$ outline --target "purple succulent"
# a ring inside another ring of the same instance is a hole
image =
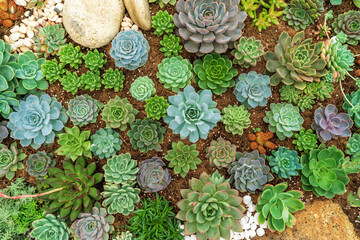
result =
[[[315,121],[312,125],[312,127],[316,132],[319,137],[321,142],[325,142],[333,138],[342,137],[348,137],[352,135],[350,130],[353,125],[353,122],[348,114],[344,113],[338,113],[338,110],[335,105],[330,104],[326,108],[322,107],[318,108],[315,112]]]

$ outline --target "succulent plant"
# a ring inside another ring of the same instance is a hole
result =
[[[15,73],[17,66],[16,64],[17,56],[11,54],[11,45],[7,43],[0,39],[0,56],[1,54],[0,63],[0,69],[1,67],[0,76],[0,90],[1,92],[6,91],[14,91],[16,86],[18,85],[18,82],[16,76],[15,78]]]
[[[292,143],[295,145],[295,149],[299,151],[303,151],[306,153],[318,147],[318,139],[317,135],[313,133],[313,130],[309,129],[307,130],[303,128],[302,128],[298,134],[297,132],[294,136],[295,138]]]
[[[350,95],[346,95],[344,99],[344,102],[342,107],[350,116],[353,120],[355,124],[356,127],[360,127],[360,90],[356,90],[358,91],[351,92]],[[351,103],[352,105],[349,104]]]
[[[291,176],[296,176],[300,173],[297,171],[302,169],[302,166],[299,162],[300,158],[295,150],[290,150],[289,148],[279,147],[277,151],[273,150],[272,155],[268,157],[269,165],[270,166],[273,173],[277,174],[280,179],[285,178],[291,178]]]
[[[182,45],[180,45],[180,38],[174,35],[175,34],[171,34],[169,35],[164,35],[163,38],[160,42],[161,46],[162,46],[159,50],[162,52],[164,52],[164,56],[166,57],[173,56],[178,56],[178,52],[182,52]]]
[[[121,213],[119,214],[128,215],[134,211],[135,205],[140,202],[140,196],[139,198],[140,189],[132,187],[132,186],[126,183],[121,186],[113,184],[109,185],[104,185],[104,192],[101,193],[105,199],[103,202],[103,206],[108,208],[109,213],[112,214]]]
[[[264,56],[267,61],[266,68],[271,74],[270,81],[270,86],[276,86],[282,82],[286,85],[293,85],[302,91],[305,87],[307,82],[320,81],[320,78],[327,75],[326,63],[325,59],[321,58],[321,54],[324,47],[324,42],[312,43],[312,39],[305,39],[305,34],[303,31],[298,33],[292,38],[285,32],[282,33],[279,38],[279,42],[276,46],[274,52],[267,52]]]
[[[197,239],[218,239],[222,238],[226,239],[230,239],[230,229],[235,232],[241,232],[242,230],[239,220],[243,217],[244,208],[241,204],[242,200],[238,195],[238,190],[232,189],[228,181],[224,181],[223,178],[218,178],[221,176],[217,171],[211,176],[204,172],[201,174],[199,179],[193,178],[189,181],[190,189],[182,189],[181,192],[182,200],[176,204],[180,210],[176,216],[180,220],[185,222],[184,233],[185,236],[196,234]]]
[[[123,88],[123,83],[125,79],[123,72],[117,69],[108,68],[110,69],[106,70],[102,77],[103,78],[102,83],[105,87],[105,89],[112,89],[116,92],[118,92],[122,90]]]
[[[334,90],[334,86],[332,83],[324,81],[319,81],[321,82],[313,82],[309,84],[307,84],[307,86],[304,90],[305,93],[308,94],[313,94],[316,98],[317,100],[324,101],[326,97],[327,98],[331,98],[331,94]]]
[[[60,79],[63,75],[65,73],[64,64],[62,63],[59,64],[57,60],[55,59],[51,60],[46,60],[44,64],[41,67],[42,74],[44,75],[46,80],[48,80],[51,85],[53,83]]]
[[[30,233],[30,236],[36,240],[51,239],[63,240],[67,240],[70,239],[70,232],[68,227],[65,221],[59,217],[56,216],[52,214],[46,214],[45,216],[40,219],[35,221],[32,223],[33,229]]]
[[[15,172],[19,169],[23,169],[24,167],[23,163],[20,162],[25,159],[27,155],[23,153],[22,154],[22,150],[17,148],[17,146],[16,142],[15,142],[11,144],[9,148],[6,146],[2,144],[0,144],[0,177],[2,177],[6,176],[6,178],[10,180],[15,176]]]
[[[344,113],[338,113],[338,110],[335,105],[330,104],[325,107],[321,107],[315,110],[314,117],[315,122],[313,122],[311,127],[315,130],[321,142],[325,142],[333,138],[342,137],[348,137],[352,135],[350,130],[353,125],[353,122],[348,114]]]
[[[150,3],[153,3],[154,2],[160,6],[160,8],[163,8],[166,4],[175,5],[177,0],[149,0]]]
[[[335,34],[337,34],[341,32],[345,33],[348,37],[347,43],[351,45],[356,45],[359,43],[360,37],[360,12],[358,11],[351,10],[347,12],[339,15],[338,16],[334,21],[332,25],[333,30]]]
[[[139,166],[139,170],[137,176],[137,181],[140,188],[148,192],[156,192],[164,190],[169,184],[171,180],[171,176],[165,164],[161,159],[162,158],[154,157],[141,162],[140,162]]]
[[[146,104],[145,105],[145,109],[148,118],[152,118],[156,120],[158,120],[166,116],[167,109],[169,106],[168,102],[167,101],[164,97],[159,97],[156,95],[153,97],[149,98],[145,100]]]
[[[49,168],[54,167],[55,167],[56,160],[55,159],[52,153],[46,153],[45,151],[41,151],[34,154],[31,154],[26,162],[26,170],[30,176],[33,176],[40,180],[42,180],[48,172]]]
[[[284,13],[283,20],[286,21],[289,25],[294,27],[295,31],[300,31],[301,29],[305,29],[311,24],[312,24],[317,17],[317,12],[316,5],[314,9],[314,7],[307,4],[305,0],[292,0],[287,6],[284,11]]]
[[[95,134],[91,136],[92,143],[91,148],[91,150],[96,157],[97,155],[100,159],[109,158],[115,155],[117,151],[121,150],[122,141],[119,134],[115,130],[107,128],[106,129],[100,128]]]
[[[121,184],[129,184],[133,183],[136,179],[136,175],[138,171],[137,165],[137,161],[131,159],[131,154],[128,153],[124,154],[116,155],[111,158],[107,160],[107,164],[103,166],[104,171],[104,175],[106,182],[110,183]]]
[[[93,206],[93,202],[100,200],[100,192],[94,186],[102,181],[103,174],[99,173],[94,173],[96,169],[96,164],[94,162],[86,166],[84,158],[80,158],[74,163],[69,160],[62,161],[64,170],[57,168],[50,168],[48,173],[49,177],[44,180],[44,184],[50,185],[50,188],[45,191],[60,190],[53,193],[43,196],[51,202],[47,210],[50,213],[58,211],[61,218],[65,218],[70,217],[71,222],[77,218],[79,214],[89,212]]]
[[[249,38],[242,36],[239,41],[234,43],[235,49],[230,53],[234,56],[233,63],[241,66],[246,68],[251,67],[249,66],[255,67],[257,62],[260,61],[261,56],[264,54],[264,48],[260,40],[256,40],[253,36]]]
[[[233,47],[235,41],[241,37],[244,26],[244,22],[247,16],[245,12],[240,11],[239,6],[240,0],[220,0],[215,2],[213,1],[191,0],[178,0],[176,8],[177,12],[173,18],[175,24],[178,29],[178,33],[185,41],[184,47],[188,52],[195,53],[199,55],[207,54],[212,52],[223,53],[229,48]]]
[[[189,170],[193,170],[197,169],[196,165],[198,165],[202,163],[201,159],[198,158],[199,153],[196,149],[196,144],[193,144],[189,146],[184,144],[183,142],[173,142],[172,145],[172,150],[169,150],[165,158],[169,163],[168,167],[170,168],[174,168],[174,173],[176,174],[180,174],[184,179],[187,174]]]
[[[35,44],[38,54],[43,55],[46,57],[50,56],[50,55],[54,56],[59,50],[62,47],[66,44],[66,38],[65,36],[66,32],[62,25],[63,24],[56,24],[54,25],[46,24],[46,26],[42,27],[39,28],[34,37]]]
[[[117,240],[133,240],[133,236],[134,237],[132,233],[128,231],[124,232],[122,232],[121,235],[118,236]]]
[[[93,98],[86,94],[84,95],[76,96],[75,98],[70,100],[68,104],[68,111],[66,112],[70,119],[73,124],[78,126],[81,127],[90,123],[95,123],[99,112],[103,107],[103,104],[97,100],[93,99]]]
[[[272,132],[265,132],[265,133],[260,130],[261,131],[258,131],[254,134],[250,134],[249,133],[248,138],[251,142],[250,145],[250,149],[254,150],[258,150],[260,154],[266,154],[266,149],[272,150],[276,149],[277,146],[272,142],[270,141],[274,136]]]
[[[7,28],[11,28],[16,20],[18,20],[21,15],[23,15],[24,11],[24,10],[23,6],[19,6],[12,0],[2,0],[0,3],[0,24]]]
[[[273,102],[270,106],[270,111],[266,112],[266,115],[263,120],[267,123],[269,123],[269,130],[277,135],[280,140],[284,140],[286,137],[291,138],[295,132],[300,131],[302,127],[304,120],[301,116],[299,112],[299,108],[287,103],[280,103],[274,104]]]
[[[98,71],[89,71],[85,74],[82,74],[80,78],[81,86],[83,88],[86,90],[94,91],[95,90],[100,90],[102,81],[100,76],[100,72]]]
[[[315,103],[315,96],[311,94],[309,95],[305,95],[307,94],[303,95],[298,99],[298,100],[296,105],[298,106],[301,111],[301,112],[305,112],[307,108],[308,109],[312,109],[312,107]]]
[[[346,191],[345,187],[350,181],[345,171],[342,167],[344,160],[344,153],[340,150],[333,146],[326,148],[323,145],[319,148],[312,150],[307,154],[303,154],[301,157],[302,171],[301,182],[302,180],[302,186],[305,191],[311,191],[317,196],[324,196],[331,199],[337,194],[342,196]]]
[[[130,139],[130,143],[132,144],[133,149],[138,150],[141,152],[145,153],[152,150],[160,151],[161,147],[160,145],[163,141],[163,136],[167,128],[161,126],[161,123],[155,120],[150,119],[146,119],[142,120],[138,118],[136,121],[130,124],[131,129],[127,133]]]
[[[164,119],[165,123],[169,124],[169,128],[172,129],[175,134],[180,134],[181,139],[186,139],[189,135],[189,140],[193,143],[197,142],[199,138],[206,139],[210,130],[216,126],[217,122],[221,120],[220,111],[216,107],[217,103],[212,100],[212,93],[208,90],[203,90],[198,93],[197,94],[192,86],[187,86],[175,96],[170,96],[168,99],[170,105],[167,111],[167,115]]]
[[[166,34],[171,34],[173,31],[175,27],[175,25],[173,22],[173,16],[166,11],[159,10],[156,15],[152,17],[152,28],[155,28],[154,34],[159,37],[165,33]]]
[[[293,190],[285,192],[288,186],[288,183],[284,182],[274,186],[272,185],[268,185],[264,186],[263,191],[257,201],[256,210],[259,214],[258,220],[260,224],[264,224],[267,220],[269,230],[273,231],[277,231],[281,232],[285,230],[286,226],[291,227],[295,224],[295,217],[291,214],[303,209],[305,208],[304,203],[300,199],[303,195],[302,191]]]
[[[65,75],[60,79],[61,85],[64,87],[62,88],[68,92],[71,92],[74,96],[78,89],[80,88],[84,85],[83,84],[80,77],[79,78],[76,72],[74,72],[66,71]]]
[[[16,111],[10,114],[7,127],[11,130],[11,137],[20,140],[20,144],[24,147],[31,145],[35,149],[40,148],[43,144],[48,145],[54,142],[55,134],[58,134],[63,128],[68,119],[66,113],[66,109],[62,107],[61,103],[57,101],[55,97],[51,97],[44,93],[38,93],[39,96],[33,95],[26,96],[19,106],[15,108]]]
[[[84,156],[90,158],[92,157],[91,150],[90,152],[91,146],[91,142],[89,141],[88,140],[90,136],[90,131],[81,131],[80,133],[80,129],[76,126],[69,128],[65,127],[65,132],[67,133],[62,133],[57,136],[59,137],[58,144],[61,146],[54,152],[61,156],[65,156],[68,159],[72,159],[70,160],[74,161],[80,157]]]
[[[350,137],[346,146],[347,148],[346,153],[349,155],[355,155],[360,154],[360,134],[356,133]]]
[[[134,70],[138,68],[143,66],[147,61],[148,57],[148,53],[150,49],[150,47],[147,41],[143,35],[140,31],[132,30],[126,31],[120,31],[117,35],[112,41],[111,45],[112,45],[110,52],[111,57],[115,60],[115,65],[118,67],[123,67],[129,70]]]
[[[107,60],[105,59],[104,58],[104,54],[99,52],[96,48],[94,51],[88,51],[86,55],[83,55],[83,58],[85,62],[85,66],[91,70],[93,71],[97,71],[103,68],[104,64],[106,64]]]
[[[236,150],[236,146],[231,144],[231,142],[226,140],[221,137],[220,136],[217,140],[213,140],[210,142],[210,146],[206,148],[206,156],[209,160],[211,166],[215,166],[218,168],[227,168],[231,163],[235,161]]]
[[[19,100],[15,97],[17,97],[16,93],[15,93],[11,91],[6,91],[4,92],[0,92],[0,113],[3,118],[8,119],[10,115],[13,111],[13,107],[18,107],[20,103],[19,104]]]
[[[248,128],[251,123],[250,116],[250,114],[245,107],[245,106],[242,105],[238,106],[236,105],[232,106],[230,105],[226,107],[222,109],[223,116],[222,114],[221,120],[225,125],[225,130],[230,133],[234,134],[242,135],[244,131],[244,129]]]
[[[191,79],[193,75],[192,72],[192,65],[188,59],[184,59],[180,56],[175,56],[177,57],[172,57],[163,59],[161,63],[158,66],[159,72],[156,74],[159,79],[160,83],[162,83],[166,89],[170,89],[176,93],[186,86],[190,84]]]
[[[359,187],[356,192],[357,193],[350,192],[348,195],[348,199],[347,197],[348,202],[350,205],[350,207],[360,207],[360,187]]]
[[[72,68],[78,69],[81,65],[82,63],[83,53],[80,52],[80,46],[73,47],[75,46],[71,43],[68,44],[63,46],[62,46],[59,51],[59,58],[61,63],[65,65],[68,64]]]
[[[7,123],[6,121],[2,121],[1,123],[0,121],[0,143],[4,142],[2,141],[7,138],[9,134],[9,131],[7,127],[6,128]]]
[[[144,101],[154,95],[156,91],[154,82],[148,77],[146,76],[142,77],[139,77],[132,83],[129,91],[134,98],[139,101]]]
[[[235,188],[243,192],[249,192],[253,193],[257,190],[260,190],[267,183],[274,179],[270,172],[270,168],[267,166],[265,161],[266,157],[264,154],[259,154],[258,150],[255,150],[250,153],[236,153],[236,160],[228,167],[228,171],[230,175],[229,183],[234,183]]]
[[[105,240],[109,240],[109,233],[112,233],[114,230],[113,224],[115,219],[114,216],[108,214],[106,209],[104,208],[93,207],[90,212],[80,214],[76,220],[71,224],[70,230],[73,235],[75,240],[81,240],[85,239],[90,240],[97,240],[101,239]]]
[[[234,93],[238,101],[240,101],[243,105],[249,109],[254,108],[258,106],[266,106],[267,102],[267,98],[268,98],[272,95],[271,90],[269,77],[266,75],[258,74],[251,70],[248,74],[244,73],[240,74],[236,82]]]

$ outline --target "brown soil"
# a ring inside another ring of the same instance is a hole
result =
[[[216,169],[211,167],[205,156],[205,150],[211,140],[216,139],[221,136],[236,145],[239,152],[250,151],[247,135],[252,132],[252,128],[259,128],[264,131],[268,130],[267,124],[262,120],[269,108],[270,103],[276,103],[280,102],[278,87],[272,88],[273,96],[269,99],[266,107],[259,107],[250,110],[251,116],[251,125],[242,136],[235,136],[226,132],[223,124],[219,123],[210,133],[206,140],[199,140],[196,145],[203,163],[195,170],[189,172],[185,179],[177,175],[176,176],[171,168],[172,181],[168,188],[158,193],[174,204],[175,211],[179,211],[175,205],[181,198],[179,189],[189,188],[188,181],[193,177],[198,178],[202,172],[213,173]],[[144,103],[138,101],[131,97],[129,90],[131,84],[138,76],[147,76],[154,80],[157,90],[156,95],[167,97],[174,94],[166,89],[158,81],[156,75],[158,64],[166,57],[159,51],[160,45],[160,38],[155,36],[152,31],[143,32],[150,45],[149,59],[144,66],[134,71],[124,70],[126,79],[123,90],[117,93],[112,90],[102,88],[98,91],[89,91],[81,90],[75,95],[87,94],[105,104],[117,95],[123,98],[127,98],[139,112],[137,118],[146,118]],[[251,22],[248,18],[245,23],[244,35],[248,37],[253,36],[262,41],[266,51],[273,51],[279,36],[284,30],[292,36],[297,32],[281,20],[279,26],[272,26],[259,33],[256,27],[251,26]],[[120,153],[130,153],[133,159],[142,161],[155,156],[162,157],[171,149],[171,142],[180,141],[179,135],[173,134],[171,129],[167,128],[161,152],[152,151],[145,153],[133,150],[126,132],[120,132],[123,143]],[[305,120],[303,127],[310,130],[313,120],[314,110],[323,105],[334,104],[342,110],[342,95],[339,87],[336,83],[332,98],[314,104],[312,111],[308,110],[301,114]],[[360,236],[360,223],[356,222],[359,209],[351,208],[347,202],[347,194],[334,197],[331,201],[339,204],[356,230],[356,234]],[[56,82],[50,86],[46,92],[55,97],[67,108],[67,103],[73,98],[72,94],[63,90],[60,84]],[[213,98],[218,104],[220,110],[230,104],[239,104],[233,93],[233,89],[229,89],[226,93]],[[342,5],[334,7],[329,4],[329,0],[325,0],[327,10],[334,9],[334,16],[355,8],[351,1],[344,1]],[[353,174],[349,176],[351,180],[347,187],[347,192],[355,191],[360,184],[360,174]],[[99,115],[96,123],[90,124],[80,128],[84,130],[90,130],[93,135],[98,129],[106,127]],[[104,69],[115,68],[115,64],[109,54],[111,46],[110,44],[98,50],[104,53],[108,61]],[[264,73],[266,61],[262,60],[257,66],[246,69],[242,69],[237,66],[239,73],[246,73],[250,71],[255,71],[259,73]],[[326,143],[326,145],[334,145],[345,151],[347,138],[340,138]],[[305,192],[303,200],[306,204],[312,204],[314,200],[329,201],[324,198],[318,198],[310,192]],[[345,92],[349,93],[357,89],[353,80],[347,78],[343,83]],[[300,177],[295,177],[288,181],[290,189],[302,190]],[[272,141],[279,146],[283,146],[294,149],[291,138],[281,141],[275,137]],[[28,175],[25,170],[17,171],[16,177],[24,177],[28,183],[35,184],[36,180]],[[116,214],[116,227],[124,225],[129,217]],[[102,167],[106,162],[95,157],[87,162],[96,162],[98,172],[103,172]],[[184,50],[180,55],[192,62],[199,57]],[[49,146],[44,146],[39,149],[48,152],[53,152],[60,146],[56,143]],[[151,14],[155,15],[160,9],[157,5],[151,3]],[[315,24],[306,29],[306,36],[312,38],[311,30],[315,28]],[[167,10],[170,14],[175,14],[175,7],[168,6],[161,10]],[[155,198],[155,194],[142,193],[140,198]],[[4,34],[8,34],[8,30],[0,26],[0,36],[2,40]],[[4,187],[10,183],[3,177],[0,181],[0,187]],[[23,150],[29,155],[38,151],[28,147]],[[351,46],[350,48],[354,54],[360,54],[360,48]],[[63,157],[57,156],[57,167],[62,167]],[[80,75],[86,72],[87,68],[83,66],[76,72]],[[285,181],[275,178],[270,184],[275,184]],[[260,193],[259,191],[252,195],[254,201]],[[220,173],[228,177],[226,170],[220,170]],[[4,144],[9,144],[14,140],[6,139]],[[186,144],[192,144],[187,140],[181,140]],[[67,126],[72,127],[72,123],[68,121]],[[90,49],[82,48],[84,53]],[[192,83],[195,88],[199,89],[196,84]],[[227,55],[232,58],[229,50]],[[168,126],[162,120],[163,126]],[[354,132],[359,129],[353,127]],[[320,23],[324,22],[322,16]],[[73,41],[69,37],[69,43]],[[99,189],[103,188],[100,183]],[[295,238],[299,239],[309,239],[307,238]],[[248,193],[241,193],[242,196]]]

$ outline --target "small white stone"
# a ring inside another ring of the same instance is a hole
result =
[[[247,223],[247,218],[245,215],[242,219],[241,217],[240,224],[243,225],[246,223]]]
[[[29,29],[27,32],[28,39],[29,38],[33,38],[34,36],[34,32],[33,31]]]
[[[14,45],[16,48],[20,48],[23,44],[23,39],[21,39],[17,41],[14,43]]]
[[[56,4],[54,3],[57,1],[51,0],[48,1],[48,6],[52,6]]]
[[[257,224],[253,223],[251,224],[249,225],[251,225],[250,228],[252,230],[256,230],[257,228]]]
[[[11,40],[9,36],[5,35],[4,34],[4,39],[6,43],[11,43]]]
[[[20,26],[16,25],[11,29],[10,30],[11,33],[15,33],[19,31],[19,27]]]
[[[28,18],[31,22],[32,21],[35,20],[35,16],[33,15]]]
[[[62,0],[55,0],[55,4],[56,3],[58,4],[62,2]]]
[[[248,205],[248,211],[250,212],[254,212],[255,210],[255,205],[251,203],[251,204]]]
[[[240,239],[244,239],[245,237],[245,232],[241,232],[239,236]]]
[[[253,214],[249,211],[247,211],[246,215],[247,217],[251,217],[252,215]]]
[[[250,224],[248,223],[245,224],[241,227],[245,230],[251,229],[250,228]]]
[[[49,20],[54,22],[59,18],[58,15],[56,15],[50,18],[49,19]]]
[[[30,21],[29,19],[25,18],[26,19],[22,19],[22,21],[25,25],[29,25]]]
[[[251,238],[256,236],[256,234],[255,230],[250,230],[249,233],[249,237]]]
[[[25,46],[30,48],[32,45],[32,43],[29,38],[25,38],[23,42],[23,46],[24,44]]]
[[[20,6],[26,6],[27,4],[28,3],[24,0],[15,0],[15,3]]]
[[[259,222],[258,219],[259,213],[257,213],[259,212],[255,213],[254,218],[254,223],[258,224],[259,226]]]
[[[30,13],[30,11],[26,11],[24,14],[25,17],[28,17]]]
[[[16,32],[14,34],[13,32],[10,36],[11,40],[15,42],[16,41],[20,38],[20,33]]]
[[[39,12],[38,11],[34,11],[34,13],[33,14],[36,19],[39,17]]]
[[[258,228],[256,231],[257,235],[261,237],[262,236],[266,233],[265,232],[263,228]]]
[[[57,3],[55,7],[60,11],[62,11],[64,6],[65,5],[61,3]]]
[[[131,28],[131,29],[136,30],[138,30],[139,29],[137,25],[133,25]]]
[[[260,224],[260,227],[263,228],[267,228],[267,222],[266,221],[262,224]]]
[[[35,27],[39,25],[39,23],[35,21],[31,21],[31,23],[30,21],[28,25],[32,27]]]
[[[14,51],[18,48],[14,45],[16,44],[11,44],[11,51]]]
[[[54,22],[58,23],[62,23],[62,18],[59,18]]]
[[[245,195],[243,198],[243,200],[244,204],[249,205],[247,204],[251,203],[251,197],[249,195]]]
[[[23,46],[21,47],[20,48],[21,52],[25,52],[30,50],[30,48]]]
[[[251,216],[250,215],[248,223],[250,223],[250,224],[254,223],[254,218],[255,217]]]
[[[250,235],[249,231],[245,231],[245,237],[244,235],[245,239],[250,239]]]
[[[19,32],[22,33],[26,33],[27,31],[27,29],[25,25],[23,23],[19,28]]]

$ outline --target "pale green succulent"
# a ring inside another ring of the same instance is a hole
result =
[[[131,155],[128,153],[124,154],[122,154],[114,156],[111,158],[107,160],[107,164],[103,166],[104,171],[104,175],[106,182],[118,184],[124,184],[128,183],[129,184],[135,181],[136,179],[136,175],[139,169],[137,167],[137,161],[131,159]]]
[[[134,98],[139,101],[144,101],[154,95],[156,91],[154,82],[148,77],[146,76],[144,77],[139,77],[132,83],[129,91]]]

